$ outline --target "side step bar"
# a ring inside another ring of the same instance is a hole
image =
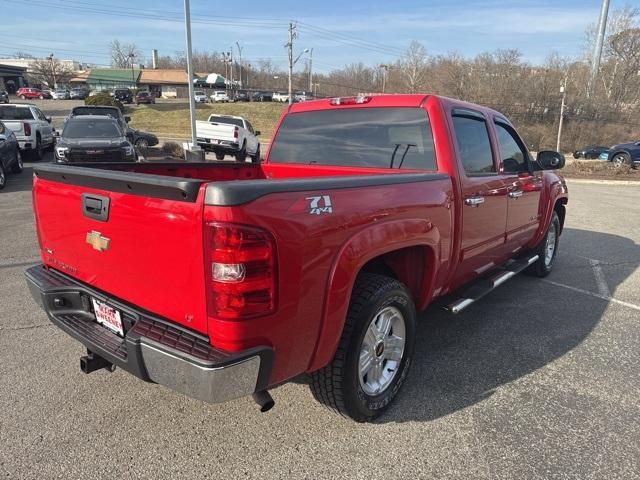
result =
[[[485,278],[470,286],[463,292],[462,297],[446,306],[445,309],[455,315],[490,292],[538,260],[539,255],[533,255],[532,257],[513,260],[504,265],[499,271],[489,278]]]

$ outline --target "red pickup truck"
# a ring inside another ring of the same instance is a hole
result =
[[[208,163],[88,164],[84,166],[40,165],[35,167],[33,200],[42,264],[25,272],[32,292],[53,323],[81,342],[89,351],[80,359],[83,372],[120,367],[141,378],[208,402],[220,402],[252,394],[264,411],[274,405],[268,389],[306,373],[315,398],[338,412],[361,422],[377,417],[396,396],[407,375],[414,349],[417,314],[438,298],[455,314],[521,270],[543,277],[552,269],[565,216],[567,190],[564,180],[551,170],[563,167],[564,158],[556,152],[539,152],[535,161],[509,121],[502,114],[484,107],[432,95],[384,95],[327,99],[294,104],[283,113],[265,160],[259,164],[222,162]]]

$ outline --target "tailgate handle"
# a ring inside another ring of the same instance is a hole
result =
[[[100,221],[107,222],[109,215],[110,197],[92,194],[84,193],[82,195],[82,211],[84,216]]]

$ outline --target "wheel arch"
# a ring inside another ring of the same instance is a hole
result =
[[[431,296],[436,274],[440,248],[440,234],[437,228],[425,219],[412,219],[386,222],[366,228],[349,239],[340,250],[332,267],[327,283],[321,326],[308,370],[313,371],[323,367],[330,362],[334,355],[341,337],[354,284],[359,274],[365,272],[383,274],[399,280],[407,286],[418,308],[422,308]]]

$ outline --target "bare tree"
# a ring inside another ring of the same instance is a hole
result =
[[[405,82],[407,89],[411,92],[416,92],[422,87],[424,82],[427,57],[426,49],[422,44],[416,41],[412,41],[403,59],[400,61],[401,65],[400,67],[405,77]]]
[[[45,84],[51,88],[55,85],[67,83],[74,73],[72,68],[68,64],[64,64],[54,58],[52,59],[46,58],[44,59],[34,60],[29,66],[29,74],[36,83]]]
[[[115,68],[130,68],[132,63],[132,58],[135,59],[135,63],[141,64],[144,60],[144,57],[141,51],[135,43],[125,44],[116,39],[110,43],[111,66]]]

